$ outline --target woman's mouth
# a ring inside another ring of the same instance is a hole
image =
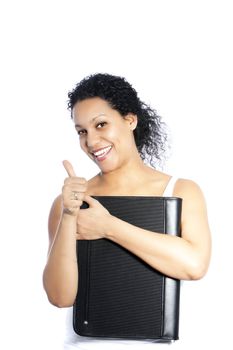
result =
[[[101,150],[94,152],[92,152],[92,153],[97,161],[103,161],[105,159],[112,148],[112,146],[107,146],[109,147],[102,148]]]

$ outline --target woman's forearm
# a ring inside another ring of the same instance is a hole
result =
[[[192,244],[180,237],[157,233],[139,228],[110,215],[107,227],[108,232],[106,234],[106,238],[111,240],[119,244],[136,255],[151,266],[164,274],[177,279],[183,279],[188,280],[201,278],[205,271],[202,265],[202,260],[196,248]]]
[[[78,277],[77,261],[76,254],[76,217],[67,214],[63,214],[56,234],[48,255],[47,263],[44,270],[43,277],[44,288],[51,303],[59,307],[65,307],[72,306],[77,293]]]

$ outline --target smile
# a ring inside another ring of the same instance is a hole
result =
[[[93,152],[93,154],[97,160],[102,160],[110,151],[112,147],[113,146],[109,146],[107,147],[102,149],[96,152]]]

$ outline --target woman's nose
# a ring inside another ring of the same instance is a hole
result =
[[[86,146],[90,149],[95,149],[95,144],[96,146],[99,142],[99,137],[98,133],[91,131],[93,132],[89,132],[87,133],[86,142]]]

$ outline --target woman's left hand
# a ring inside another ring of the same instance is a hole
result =
[[[82,202],[87,202],[90,208],[84,209],[80,209],[77,218],[77,240],[91,240],[103,238],[105,237],[107,226],[107,221],[111,216],[108,210],[97,200],[87,195],[86,194]]]

